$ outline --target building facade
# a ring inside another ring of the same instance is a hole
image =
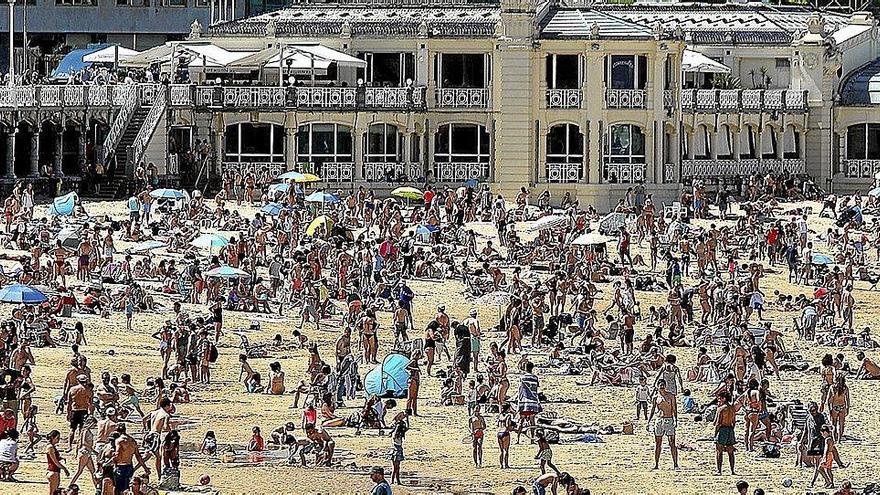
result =
[[[870,14],[817,13],[807,8],[743,4],[656,4],[612,5],[551,1],[504,0],[500,3],[397,2],[305,4],[242,19],[191,26],[187,44],[211,44],[229,51],[280,52],[311,41],[364,60],[360,67],[330,65],[306,72],[290,63],[268,64],[246,75],[188,63],[192,84],[107,88],[74,86],[0,89],[0,156],[7,156],[6,177],[37,170],[32,163],[52,160],[72,171],[86,157],[115,155],[128,173],[145,160],[167,165],[170,174],[216,176],[224,170],[307,169],[323,177],[329,188],[348,188],[369,182],[378,188],[396,179],[457,184],[474,178],[508,195],[524,186],[551,191],[556,198],[567,192],[606,209],[633,183],[642,182],[661,199],[674,199],[683,183],[698,179],[718,186],[757,173],[809,175],[821,186],[848,190],[867,187],[880,168],[880,87],[878,24]],[[199,140],[211,143],[211,163],[207,170],[178,171],[179,152]]]

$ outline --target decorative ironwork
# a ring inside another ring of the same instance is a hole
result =
[[[436,90],[436,106],[441,107],[472,108],[484,108],[488,107],[489,99],[489,90],[486,88],[440,88]]]
[[[397,108],[401,109],[412,108],[424,108],[425,104],[425,87],[368,87],[364,89],[364,104],[366,107],[379,108]]]
[[[807,91],[786,90],[784,100],[785,108],[791,110],[807,110]]]
[[[54,86],[51,85],[47,86],[39,86],[39,98],[40,106],[45,107],[60,107],[62,103],[62,95],[61,95],[63,86]]]
[[[284,107],[286,103],[286,88],[280,87],[222,87],[223,95],[222,100],[224,106],[247,108],[280,107]]]
[[[740,104],[739,100],[740,94],[740,90],[718,90],[718,103],[717,108],[724,110],[737,110]]]
[[[716,111],[743,112],[784,111],[792,113],[800,113],[807,110],[807,91],[780,89],[759,90],[755,89],[743,90],[739,89],[727,90],[697,90],[689,89],[681,91],[682,109],[689,111],[707,112]]]
[[[721,160],[696,159],[682,161],[682,176],[692,178],[745,177],[756,174],[772,174],[776,175],[783,174],[799,175],[805,173],[805,161],[801,159],[761,159]]]
[[[645,108],[647,99],[645,90],[637,89],[606,89],[605,94],[605,100],[606,108]]]
[[[354,177],[355,164],[351,162],[327,162],[320,164],[318,172],[324,182],[333,183],[352,182]]]
[[[195,93],[195,106],[204,106],[211,107],[215,106],[215,90],[220,89],[216,87],[209,87],[201,86],[196,88]]]
[[[435,179],[440,182],[461,182],[472,179],[485,180],[489,178],[489,163],[468,163],[446,162],[435,162],[433,167]]]
[[[663,163],[663,183],[667,184],[676,182],[676,177],[675,171],[676,165],[673,163]]]
[[[398,178],[402,178],[407,182],[417,181],[423,178],[423,172],[421,164],[417,163],[391,162],[366,162],[362,164],[362,176],[363,180],[372,182],[395,182]],[[393,180],[387,181],[389,173]]]
[[[846,177],[853,178],[874,178],[875,174],[880,173],[880,159],[845,159],[843,162],[843,170]]]
[[[164,86],[159,84],[138,84],[137,86],[139,93],[139,101],[142,106],[152,106],[156,99],[158,93],[164,93]]]
[[[167,99],[165,91],[157,91],[155,99],[137,135],[128,150],[126,166],[132,170],[136,167],[143,161],[146,148],[155,130],[165,111]]]
[[[783,109],[783,91],[779,90],[765,90],[763,96],[763,104],[764,108],[771,110],[779,110]]]
[[[645,180],[646,172],[646,163],[609,163],[605,162],[603,167],[602,182],[607,183],[637,183]]]
[[[88,104],[91,106],[110,106],[111,101],[110,86],[102,85],[94,85],[88,87]]]
[[[252,174],[256,175],[261,174],[264,169],[268,169],[269,176],[275,178],[287,170],[285,163],[281,162],[223,162],[222,167],[224,172],[240,173],[243,177],[248,174]]]
[[[546,163],[546,178],[548,183],[577,183],[583,179],[583,163]]]
[[[546,102],[547,108],[580,108],[582,103],[582,93],[580,89],[546,89]]]
[[[170,106],[190,106],[193,104],[192,97],[192,85],[172,85],[170,88]]]
[[[356,101],[356,89],[348,87],[298,87],[296,90],[296,100],[297,106],[306,107],[333,108],[351,108],[355,107]]]
[[[664,109],[670,110],[675,108],[675,94],[676,94],[675,90],[670,90],[668,89],[664,91],[663,95],[664,99]]]

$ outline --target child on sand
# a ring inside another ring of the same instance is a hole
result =
[[[217,447],[217,443],[214,431],[209,429],[206,433],[202,444],[200,448],[200,452],[212,456],[216,454]]]
[[[263,438],[259,427],[255,426],[252,430],[253,435],[248,445],[248,451],[263,451],[265,447],[265,443]]]
[[[540,467],[542,474],[546,474],[546,466],[548,466],[559,475],[559,471],[552,462],[552,451],[543,429],[538,429],[535,434],[536,436],[538,452],[535,459],[540,461]]]

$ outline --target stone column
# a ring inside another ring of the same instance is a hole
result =
[[[738,162],[740,159],[741,147],[740,142],[741,136],[740,138],[741,129],[737,128],[737,129],[734,133],[731,128],[732,138],[731,136],[732,144],[732,148],[731,152],[733,159]]]
[[[656,151],[656,122],[649,121],[645,129],[646,134],[645,139],[645,163],[644,182],[647,184],[654,184],[656,175],[655,170],[657,160]]]
[[[362,170],[364,162],[364,155],[365,151],[364,142],[364,137],[367,133],[368,127],[360,123],[353,129],[352,148],[354,167],[353,176],[354,180],[361,180],[363,176]]]
[[[38,177],[40,168],[39,159],[39,155],[40,133],[37,127],[31,135],[30,169],[29,176],[34,177]]]
[[[296,144],[297,135],[298,128],[286,124],[284,131],[285,133],[285,155],[286,169],[291,170],[295,169],[296,161],[296,150],[297,152]],[[288,117],[289,117],[288,121],[293,121],[293,115],[289,114]]]
[[[64,129],[63,125],[60,129],[60,132],[56,132],[55,136],[54,149],[55,153],[54,154],[53,166],[55,174],[60,176],[64,175],[62,170],[63,160],[63,137]]]
[[[8,179],[14,179],[15,177],[14,167],[15,163],[15,145],[16,141],[15,136],[16,128],[11,128],[9,132],[6,136],[7,143],[6,164],[5,177]]]
[[[776,154],[777,159],[784,159],[784,150],[785,146],[784,137],[784,128],[782,129],[773,129],[774,134],[775,132],[777,145]]]
[[[591,48],[585,55],[585,74],[583,90],[584,100],[584,113],[586,121],[586,130],[588,145],[586,149],[587,177],[589,183],[598,184],[602,179],[602,155],[604,151],[604,134],[607,130],[607,125],[603,124],[605,112],[604,103],[605,96],[604,79],[604,53],[597,48]]]
[[[686,158],[689,160],[694,160],[695,154],[694,137],[694,133],[685,133],[684,138],[687,144],[687,149]]]
[[[88,159],[87,152],[87,147],[88,125],[82,125],[79,129],[77,140],[78,161],[80,165],[80,170],[84,169],[83,164],[85,164]],[[94,149],[97,149],[96,145]]]

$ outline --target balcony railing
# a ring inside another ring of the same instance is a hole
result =
[[[546,89],[546,104],[547,108],[580,108],[582,104],[582,91],[579,89]]]
[[[334,109],[339,110],[360,108],[382,110],[420,110],[425,108],[425,87],[286,87],[269,86],[249,87],[205,86],[182,86],[172,88],[171,106],[186,106],[245,109],[278,109],[301,108]]]
[[[470,162],[466,163],[458,162],[435,162],[433,166],[435,179],[440,182],[463,182],[471,179],[486,180],[489,178],[489,163],[478,163]]]
[[[126,90],[134,86],[125,85],[43,85],[41,86],[30,86],[0,87],[0,108],[51,108],[74,107],[121,107],[126,99]],[[139,85],[146,89],[146,95],[138,94],[139,100],[151,102],[156,85]]]
[[[423,166],[419,163],[389,162],[365,162],[362,166],[362,176],[365,181],[376,182],[397,182],[401,179],[406,182],[419,181],[424,175]]]
[[[489,90],[486,88],[440,88],[436,90],[436,107],[465,108],[486,108],[489,104]]]
[[[770,89],[766,90],[748,89],[716,90],[717,89],[699,90],[688,89],[681,92],[681,106],[684,111],[700,113],[731,112],[746,112],[779,111],[793,113],[801,113],[807,110],[807,91],[784,89]]]
[[[646,164],[642,163],[609,163],[607,162],[603,164],[602,183],[637,183],[645,180],[646,172]]]
[[[663,96],[664,100],[664,109],[670,110],[675,108],[676,104],[676,91],[667,89],[668,90],[664,90]]]
[[[843,159],[843,171],[846,177],[853,178],[868,178],[873,179],[877,173],[880,173],[880,159]]]
[[[605,104],[606,108],[633,108],[637,109],[646,107],[647,99],[647,94],[645,90],[637,89],[605,89]]]
[[[548,183],[577,183],[583,179],[583,163],[546,163],[546,178]]]
[[[331,183],[335,183],[352,182],[354,178],[355,163],[351,162],[326,162],[315,168],[316,172],[320,175],[324,182]]]
[[[223,162],[222,165],[224,173],[240,174],[242,176],[249,174],[259,175],[265,169],[271,177],[276,177],[287,170],[286,164],[282,162]]]
[[[765,174],[770,173],[775,175],[782,174],[798,175],[805,173],[805,161],[801,159],[786,159],[779,159],[694,159],[682,161],[681,176],[689,178],[739,177],[746,177],[756,174]]]

